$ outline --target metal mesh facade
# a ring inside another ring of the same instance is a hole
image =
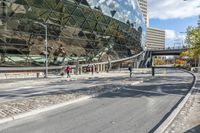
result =
[[[96,62],[106,61],[108,58],[113,60],[128,57],[138,53],[143,50],[145,35],[146,32],[144,19],[139,9],[137,1],[123,0],[1,0],[0,5],[0,66],[43,66],[45,61],[45,49],[44,45],[45,37],[45,29],[39,23],[47,25],[48,29],[48,59],[49,65],[60,65],[68,63],[71,64],[78,61],[81,63]]]

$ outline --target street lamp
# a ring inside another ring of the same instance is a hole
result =
[[[182,49],[185,45],[185,39],[182,38]],[[187,34],[187,32],[178,32],[181,34]]]
[[[33,22],[40,25],[44,27],[45,29],[45,78],[48,78],[48,49],[47,51],[48,47],[48,43],[47,40],[48,42],[47,33],[47,25],[44,24],[36,21],[37,22]]]

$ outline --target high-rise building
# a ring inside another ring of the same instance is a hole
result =
[[[149,19],[148,21],[149,17],[148,19],[147,6],[147,0],[138,0],[139,5],[145,19],[145,22],[148,28],[149,23]]]
[[[147,0],[138,0],[139,5],[144,17],[145,17],[146,27],[147,25],[147,29],[146,36],[147,34],[146,41],[146,48],[149,49],[164,49],[165,45],[165,31],[160,29],[149,27],[149,19],[147,5],[148,7]]]
[[[147,30],[147,38],[146,47],[147,49],[151,49],[155,50],[164,49],[165,47],[165,32],[166,31],[155,28],[152,28],[148,27]]]

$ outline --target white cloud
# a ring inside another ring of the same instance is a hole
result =
[[[165,38],[171,40],[176,40],[174,39],[179,40],[185,40],[186,36],[186,33],[182,34],[182,33],[177,34],[176,31],[168,29],[166,29],[165,32]]]
[[[178,36],[176,36],[176,32],[174,30],[170,30],[166,29],[165,32],[166,39],[174,39]]]
[[[174,45],[178,46],[177,45],[179,46],[183,45],[186,37],[186,36],[185,32],[184,34],[177,33],[173,30],[167,29],[165,31],[166,47],[173,47]]]
[[[182,34],[184,35],[178,35],[177,38],[183,40],[187,39],[186,38],[186,34]]]
[[[200,15],[200,0],[186,0],[188,1],[180,0],[148,0],[148,10],[150,18],[167,19],[179,18],[183,18]]]

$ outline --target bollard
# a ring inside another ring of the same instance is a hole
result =
[[[152,67],[152,76],[155,76],[155,69],[156,68]]]
[[[37,71],[36,75],[38,79],[39,77],[39,73]]]
[[[167,70],[165,68],[163,74],[166,75],[167,74]]]

